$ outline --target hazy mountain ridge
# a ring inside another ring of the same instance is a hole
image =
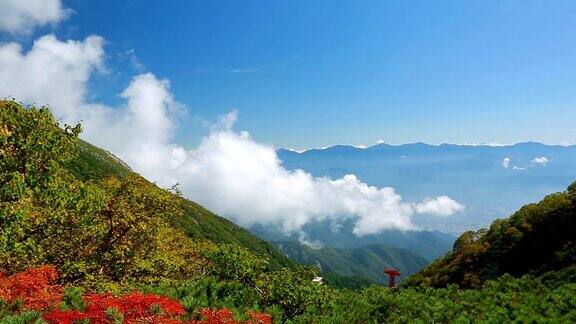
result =
[[[407,200],[416,201],[430,196],[447,195],[466,206],[465,212],[445,218],[418,216],[414,217],[414,223],[424,229],[447,231],[456,234],[472,228],[477,229],[489,225],[494,219],[504,217],[526,203],[538,201],[542,196],[561,190],[571,183],[576,177],[576,146],[547,145],[535,142],[527,142],[504,146],[487,146],[446,144],[432,145],[421,143],[398,145],[379,144],[366,148],[340,145],[322,149],[312,149],[299,153],[285,149],[279,149],[278,154],[284,166],[289,169],[302,169],[316,176],[328,176],[335,178],[348,174],[354,174],[362,181],[375,186],[391,186]]]
[[[569,145],[553,144],[546,144],[535,141],[527,141],[513,144],[483,143],[477,144],[468,144],[464,143],[460,144],[452,143],[444,143],[436,145],[423,142],[419,142],[395,145],[384,143],[379,143],[374,145],[368,146],[342,145],[337,145],[299,150],[288,148],[279,148],[278,151],[287,151],[299,154],[308,154],[312,152],[328,151],[337,152],[363,151],[368,152],[373,151],[396,150],[400,151],[418,149],[424,151],[435,148],[450,149],[467,149],[474,150],[479,149],[489,151],[496,150],[504,150],[508,148],[544,147],[555,148],[572,148],[576,147],[576,144]]]

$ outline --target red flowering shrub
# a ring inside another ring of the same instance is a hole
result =
[[[184,315],[185,311],[182,305],[177,301],[166,297],[149,294],[135,293],[118,297],[114,297],[108,294],[93,294],[85,297],[85,301],[87,305],[86,312],[91,318],[98,319],[106,318],[106,310],[112,308],[118,310],[124,317],[125,323],[131,323],[137,320],[157,320],[168,319]]]
[[[251,319],[253,323],[258,324],[272,324],[272,319],[271,315],[263,313],[248,311],[248,314]]]
[[[8,302],[14,302],[18,300],[22,300],[26,309],[40,310],[51,308],[58,305],[62,299],[62,290],[60,286],[52,283],[58,278],[58,273],[55,267],[51,266],[42,266],[37,268],[33,268],[20,273],[15,274],[11,276],[0,276],[0,298]]]
[[[107,313],[108,310],[115,309],[118,313],[122,315],[124,323],[146,322],[153,323],[163,323],[174,322],[173,319],[184,315],[185,311],[182,305],[177,301],[167,297],[148,294],[144,294],[136,292],[123,296],[116,297],[109,294],[89,294],[84,297],[86,308],[84,312],[72,311],[65,312],[61,311],[52,311],[44,316],[45,320],[51,323],[70,323],[74,320],[85,319],[89,319],[91,323],[110,323],[110,317]]]
[[[71,311],[53,310],[43,316],[45,320],[49,323],[72,324],[76,321],[87,319],[89,317],[85,313],[78,311]]]
[[[205,320],[198,322],[204,324],[222,324],[226,323],[229,324],[233,324],[238,323],[235,318],[232,312],[226,308],[222,309],[218,309],[202,308],[201,313]]]
[[[10,302],[22,300],[25,309],[45,311],[43,318],[50,324],[72,324],[77,321],[88,320],[95,324],[106,324],[114,322],[114,319],[121,319],[123,323],[202,324],[240,324],[229,309],[215,309],[205,308],[200,311],[204,319],[199,321],[183,321],[179,319],[185,314],[185,309],[179,301],[167,297],[137,292],[117,297],[110,294],[87,294],[83,296],[85,310],[60,310],[56,308],[63,300],[63,287],[52,283],[58,278],[58,272],[52,265],[35,268],[10,276],[0,275],[0,299]],[[246,324],[272,324],[271,315],[256,312],[247,312],[250,319]]]

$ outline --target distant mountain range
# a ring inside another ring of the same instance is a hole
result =
[[[432,145],[421,143],[398,145],[380,144],[365,148],[341,145],[320,149],[312,149],[301,152],[285,149],[278,149],[278,155],[286,169],[302,169],[318,177],[323,176],[338,178],[348,174],[354,174],[369,185],[394,187],[407,201],[417,201],[431,196],[448,195],[467,207],[464,212],[446,218],[423,216],[415,216],[414,221],[421,229],[436,230],[457,234],[467,230],[488,226],[494,219],[505,217],[526,203],[533,202],[550,193],[562,190],[576,178],[576,146],[547,145],[534,142],[527,142],[506,146],[484,145],[458,145],[452,144]]]
[[[386,283],[387,277],[381,272],[386,267],[394,267],[400,270],[403,278],[419,271],[430,262],[418,255],[407,250],[392,247],[381,244],[375,244],[353,249],[343,249],[325,246],[317,249],[291,241],[285,241],[283,242],[273,242],[273,244],[287,255],[291,259],[306,265],[318,265],[325,272],[334,273],[346,276],[357,276],[368,279],[374,282],[382,284]]]
[[[384,244],[392,247],[409,250],[417,254],[430,261],[442,256],[445,252],[451,249],[456,236],[438,231],[409,231],[387,230],[381,232],[377,234],[358,236],[352,232],[353,220],[347,219],[340,222],[338,228],[334,228],[328,221],[309,224],[303,227],[302,230],[308,236],[304,238],[299,234],[285,234],[281,231],[257,225],[250,228],[251,232],[263,239],[271,242],[282,241],[299,241],[312,246],[330,246],[343,249],[353,249],[375,244]]]
[[[296,234],[288,235],[274,229],[257,226],[251,228],[252,233],[270,242],[286,254],[290,259],[299,263],[310,265],[320,265],[324,272],[345,276],[356,276],[378,283],[384,283],[385,277],[381,274],[384,266],[398,268],[405,277],[419,271],[436,258],[440,257],[450,250],[456,237],[450,234],[437,231],[410,231],[386,230],[377,234],[358,236],[352,232],[353,220],[348,219],[341,222],[337,230],[327,222],[321,222],[306,225],[303,229],[308,238],[304,238]]]

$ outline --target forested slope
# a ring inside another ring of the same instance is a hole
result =
[[[206,239],[218,243],[235,243],[245,247],[254,252],[270,258],[271,263],[274,267],[290,265],[292,263],[288,259],[270,244],[258,238],[242,227],[238,226],[226,219],[214,214],[196,203],[179,196],[174,195],[174,202],[177,212],[167,219],[174,227],[182,231],[191,238],[197,240]],[[128,175],[137,175],[123,161],[109,152],[92,145],[82,140],[77,140],[74,157],[65,163],[66,167],[78,180],[97,182],[111,176],[122,177]],[[148,186],[156,186],[143,179],[142,180]]]
[[[547,272],[559,272],[564,277],[575,273],[576,257],[576,181],[565,191],[549,195],[540,202],[524,206],[509,218],[495,221],[488,230],[468,231],[461,235],[454,244],[453,250],[444,257],[437,260],[409,281],[414,284],[422,283],[437,287],[444,286],[454,282],[462,287],[480,287],[485,280],[496,278],[504,274],[509,274],[517,277],[527,274],[539,276]]]

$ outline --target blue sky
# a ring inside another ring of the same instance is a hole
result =
[[[194,146],[204,131],[201,120],[211,120],[236,108],[240,112],[236,128],[249,131],[256,140],[282,147],[304,148],[338,144],[372,145],[380,138],[389,143],[423,142],[436,143],[492,142],[509,143],[532,140],[548,143],[576,142],[576,4],[572,1],[275,1],[104,1],[72,0],[63,3],[74,11],[70,18],[53,27],[42,27],[29,36],[1,36],[0,40],[15,40],[28,47],[36,37],[53,31],[60,39],[82,39],[91,33],[105,37],[108,73],[98,75],[91,80],[91,98],[113,105],[123,101],[118,95],[135,74],[146,71],[170,80],[172,91],[178,101],[186,105],[190,115],[181,119],[178,140],[183,146]]]

